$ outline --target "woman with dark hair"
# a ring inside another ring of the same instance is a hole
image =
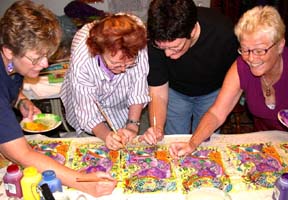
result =
[[[189,134],[193,133],[203,115],[214,102],[220,89],[227,71],[237,56],[237,49],[238,45],[237,40],[233,32],[233,25],[229,18],[210,8],[196,7],[194,0],[153,0],[149,6],[147,26],[149,42],[148,44],[149,70],[148,81],[150,94],[153,98],[149,105],[150,108],[157,107],[157,109],[149,109],[150,126],[141,138],[149,144],[155,144],[162,139],[165,134]]]

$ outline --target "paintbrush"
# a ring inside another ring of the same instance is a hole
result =
[[[110,119],[106,114],[99,103],[96,101],[95,102],[99,110],[104,118],[107,122],[109,126],[115,134],[118,134],[117,131],[113,125]]]
[[[94,101],[101,113],[104,118],[107,122],[109,126],[116,135],[118,135],[118,133],[116,129],[113,125],[110,119],[106,114],[99,103],[100,102]],[[127,147],[122,142],[122,144],[126,151],[128,151]]]

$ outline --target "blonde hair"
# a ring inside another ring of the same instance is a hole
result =
[[[245,12],[239,20],[234,29],[234,31],[239,41],[241,40],[241,36],[246,33],[263,32],[269,33],[269,37],[270,35],[272,42],[276,42],[285,37],[285,25],[280,15],[276,9],[274,7],[270,6],[257,6]]]

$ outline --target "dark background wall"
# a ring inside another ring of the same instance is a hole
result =
[[[285,36],[286,40],[286,46],[288,46],[288,1],[286,0],[231,0],[211,0],[211,7],[219,10],[226,15],[230,17],[233,22],[236,23],[243,13],[249,9],[253,8],[254,6],[261,5],[269,5],[273,6],[277,8],[280,14],[283,19],[286,26],[286,32]]]

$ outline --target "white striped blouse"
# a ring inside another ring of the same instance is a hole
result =
[[[65,77],[61,90],[60,96],[64,106],[65,107],[66,119],[71,126],[75,129],[78,134],[82,132],[92,133],[92,129],[100,123],[105,121],[94,102],[98,101],[101,105],[105,113],[110,117],[112,122],[116,129],[124,127],[128,117],[129,106],[136,104],[147,104],[150,100],[148,92],[147,76],[149,69],[147,50],[146,48],[138,52],[138,63],[135,67],[128,69],[123,73],[115,75],[111,81],[108,75],[99,66],[97,57],[92,57],[88,50],[86,43],[90,28],[94,25],[90,23],[81,28],[75,35],[72,42],[71,50],[70,65]]]

